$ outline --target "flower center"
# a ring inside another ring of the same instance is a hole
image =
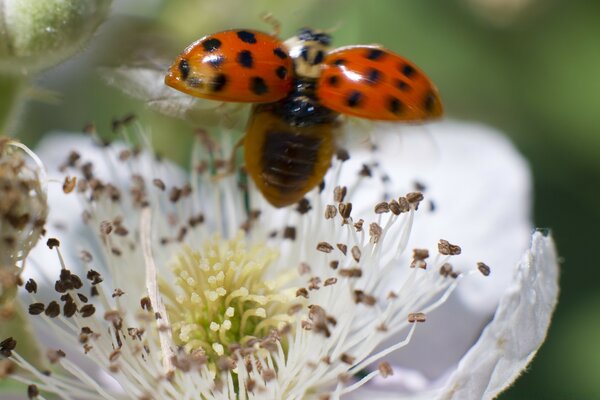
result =
[[[176,342],[189,352],[201,349],[213,363],[223,356],[229,355],[235,348],[252,346],[255,341],[267,337],[272,330],[283,328],[294,319],[287,312],[293,299],[294,289],[282,289],[287,279],[272,275],[271,267],[278,253],[264,245],[249,245],[241,232],[233,239],[224,241],[217,234],[204,243],[201,250],[196,250],[186,247],[178,254],[172,266],[178,290],[161,289],[167,301],[167,309]]]

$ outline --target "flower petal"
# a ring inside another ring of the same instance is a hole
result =
[[[365,178],[354,195],[354,208],[357,214],[370,212],[370,207],[385,196],[378,174],[389,176],[387,199],[418,189],[424,190],[425,200],[416,214],[408,249],[417,248],[435,249],[440,238],[461,246],[461,256],[450,261],[456,271],[470,270],[480,261],[490,265],[492,272],[490,276],[473,275],[465,277],[450,300],[428,316],[428,322],[417,332],[410,345],[401,352],[393,353],[389,360],[397,366],[418,370],[432,382],[450,371],[477,339],[511,281],[515,266],[526,248],[532,228],[530,220],[530,202],[531,180],[526,162],[509,141],[498,131],[480,124],[449,121],[421,126],[399,127],[392,124],[378,126],[374,139],[379,151],[353,150],[342,172],[341,183],[353,182],[364,164],[378,163],[373,169],[373,178]],[[456,316],[461,316],[462,324],[455,324]],[[434,205],[434,209],[428,208],[428,200]]]
[[[520,374],[533,358],[544,340],[558,298],[558,263],[553,240],[540,231],[533,234],[531,249],[525,254],[518,267],[515,281],[501,300],[493,321],[486,327],[479,340],[460,362],[457,370],[452,374],[444,387],[435,398],[447,400],[456,399],[486,399],[493,398],[508,387]]]

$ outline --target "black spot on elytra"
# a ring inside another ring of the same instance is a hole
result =
[[[214,68],[218,68],[222,65],[224,61],[224,57],[220,55],[216,56],[209,56],[208,61],[209,64]]]
[[[283,66],[279,66],[275,71],[276,74],[278,78],[283,79],[285,79],[286,78],[288,73],[287,69]]]
[[[403,75],[408,78],[411,78],[416,75],[416,71],[415,68],[410,65],[406,64],[402,64],[401,66],[400,64],[400,70]]]
[[[395,114],[399,114],[402,111],[403,105],[401,101],[394,97],[391,97],[388,102],[388,107],[389,111]]]
[[[366,58],[373,61],[380,60],[385,54],[383,50],[375,48],[371,48],[373,49],[369,49],[365,55]]]
[[[345,65],[347,61],[345,59],[339,58],[341,59],[337,59],[332,62],[333,65],[340,66]]]
[[[366,75],[366,83],[370,85],[374,85],[378,83],[381,79],[383,74],[378,70],[374,68],[367,70]]]
[[[268,88],[263,78],[259,77],[252,77],[250,81],[250,89],[254,94],[258,95],[262,95],[268,92]]]
[[[396,87],[399,89],[404,92],[409,91],[411,88],[411,86],[407,83],[404,81],[399,79],[399,80],[396,81]]]
[[[286,59],[288,56],[285,51],[278,47],[273,50],[274,55],[281,59]]]
[[[425,110],[429,113],[433,112],[435,105],[436,101],[436,97],[435,96],[432,92],[428,92],[425,97],[423,102],[423,106]]]
[[[188,61],[185,59],[181,59],[178,65],[178,68],[181,74],[181,78],[184,80],[187,80],[190,70]]]
[[[320,50],[319,50],[316,55],[312,62],[313,65],[317,65],[323,62],[324,56],[324,52]]]
[[[331,75],[327,80],[328,84],[333,87],[335,87],[339,86],[340,81],[338,76],[336,75]]]
[[[237,58],[237,62],[243,67],[248,68],[252,68],[253,66],[253,57],[251,52],[247,50],[244,50],[239,52]]]
[[[217,92],[222,91],[225,86],[226,85],[228,80],[226,75],[221,73],[216,75],[212,81],[210,86],[212,91]]]
[[[257,42],[255,34],[251,32],[242,30],[237,32],[237,35],[240,40],[246,43],[253,44]]]
[[[215,38],[209,38],[202,43],[203,48],[208,52],[212,52],[220,48],[222,43],[219,39]]]
[[[355,107],[360,106],[361,103],[363,99],[363,94],[359,91],[356,91],[356,90],[349,93],[346,99],[346,104],[350,107]]]

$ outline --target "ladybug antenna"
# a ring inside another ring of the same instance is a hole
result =
[[[281,30],[281,24],[279,20],[271,13],[270,12],[266,12],[261,15],[261,19],[266,23],[270,25],[273,29],[273,31],[272,35],[276,37],[279,37]]]

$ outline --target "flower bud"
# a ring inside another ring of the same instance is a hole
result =
[[[15,282],[18,273],[17,262],[24,259],[42,235],[48,212],[47,197],[45,185],[45,178],[39,179],[44,173],[43,168],[37,157],[24,146],[5,137],[0,137],[0,276],[4,277],[0,282],[0,299],[4,292],[11,289],[11,282]],[[7,274],[14,274],[15,280],[10,279]],[[27,153],[29,157],[23,157]]]
[[[0,72],[19,73],[32,73],[57,64],[71,56],[85,45],[107,14],[112,0],[0,0]]]

